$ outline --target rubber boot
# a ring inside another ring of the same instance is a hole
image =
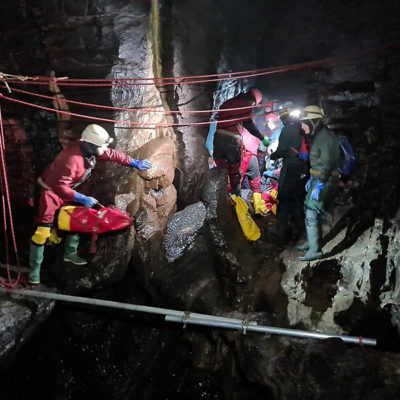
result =
[[[44,253],[44,245],[36,245],[30,242],[29,251],[29,265],[30,267],[29,280],[28,280],[30,284],[36,285],[40,284],[40,271]]]
[[[323,254],[319,247],[319,229],[318,224],[314,225],[307,225],[306,228],[308,247],[309,245],[308,251],[302,256],[298,258],[301,261],[309,261],[316,260],[322,258]]]
[[[305,251],[309,249],[309,245],[307,240],[306,242],[301,245],[300,245],[296,247],[297,249],[297,250],[301,251]]]
[[[254,194],[253,192],[253,203],[255,214],[267,215],[268,211],[266,207],[265,202],[262,198],[262,197],[261,193],[259,193],[255,192]]]
[[[79,235],[77,234],[67,234],[65,242],[65,246],[64,261],[74,263],[72,264],[79,265],[83,265],[88,264],[86,260],[78,256],[77,250],[79,243]]]

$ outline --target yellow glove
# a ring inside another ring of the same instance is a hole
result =
[[[47,238],[46,245],[54,245],[58,244],[62,241],[62,237],[59,236],[56,228],[52,228],[50,232],[50,236]]]

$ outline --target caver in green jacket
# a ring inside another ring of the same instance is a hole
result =
[[[335,134],[331,131],[321,122],[313,136],[312,141],[309,158],[311,167],[310,172],[313,176],[310,187],[307,194],[305,202],[305,207],[312,210],[322,213],[329,209],[337,190],[339,182],[339,175],[337,169],[340,156],[340,147],[339,142]],[[311,194],[318,181],[325,183],[325,188],[320,192],[319,201],[311,200]]]

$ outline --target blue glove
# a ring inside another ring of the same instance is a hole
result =
[[[307,192],[308,192],[310,188],[311,183],[313,178],[313,174],[312,176],[311,174],[305,186],[306,193]]]
[[[213,157],[213,144],[214,136],[216,131],[217,125],[216,121],[215,123],[210,123],[209,130],[205,145],[209,152],[210,157]]]
[[[132,159],[130,163],[130,166],[134,167],[140,170],[144,170],[148,169],[152,167],[152,163],[149,161],[145,159],[146,160],[137,160],[133,158]]]
[[[86,196],[78,192],[76,192],[74,197],[74,201],[79,203],[83,205],[88,208],[90,208],[94,205],[98,203],[98,202],[99,201],[92,197]]]
[[[311,200],[313,200],[318,201],[319,199],[320,191],[325,188],[325,183],[321,182],[318,179],[316,187],[313,190],[311,194]]]
[[[278,174],[277,170],[268,170],[266,171],[262,174],[266,177],[277,179],[278,178]]]

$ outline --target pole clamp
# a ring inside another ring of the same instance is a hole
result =
[[[187,324],[188,323],[190,319],[190,314],[192,314],[188,311],[185,311],[183,314],[182,318],[183,328],[184,329],[186,328]]]
[[[246,335],[248,326],[249,326],[249,322],[250,323],[248,319],[246,319],[242,321],[242,331],[243,335]]]

